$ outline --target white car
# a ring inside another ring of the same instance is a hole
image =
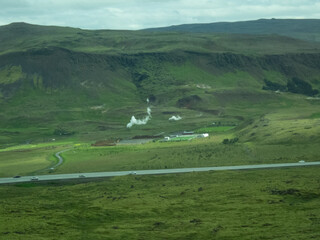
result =
[[[305,163],[305,161],[304,160],[300,160],[299,163]]]
[[[31,177],[31,181],[38,181],[40,179],[38,177],[34,176],[35,177]]]

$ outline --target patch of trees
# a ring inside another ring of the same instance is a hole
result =
[[[306,82],[303,80],[296,77],[295,77],[290,81],[288,81],[287,87],[289,92],[302,94],[306,95],[311,96],[318,94],[320,92],[317,90],[312,88],[312,86],[307,82]]]
[[[150,102],[156,102],[156,100],[157,100],[155,95],[151,94],[151,96],[150,94],[148,98]]]
[[[132,76],[133,82],[136,86],[137,88],[141,88],[142,86],[142,82],[150,77],[149,76],[147,73],[142,73],[134,72]]]
[[[53,134],[55,135],[66,136],[75,134],[75,133],[74,131],[70,131],[64,128],[64,127],[59,126],[54,130]]]
[[[278,90],[283,91],[287,91],[287,87],[288,86],[284,85],[274,82],[272,82],[266,79],[264,79],[264,81],[266,85],[264,87],[263,85],[263,90],[269,90],[276,91]]]
[[[234,138],[232,139],[225,139],[221,142],[224,144],[234,144],[239,141],[239,138]]]
[[[274,82],[272,82],[264,78],[265,86],[263,86],[263,90],[269,90],[276,91],[278,90],[284,92],[288,92],[307,95],[312,96],[316,95],[320,92],[316,89],[313,89],[311,85],[307,82],[297,77],[293,77],[290,81],[289,79],[286,85],[284,85]]]

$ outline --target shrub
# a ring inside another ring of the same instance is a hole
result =
[[[225,144],[229,144],[229,139],[224,139],[222,143]]]
[[[225,139],[221,142],[224,144],[233,144],[239,141],[239,138],[234,138],[232,139]]]
[[[278,90],[283,91],[287,91],[287,87],[284,85],[282,85],[278,83],[272,82],[266,79],[264,79],[264,81],[266,85],[264,87],[263,85],[263,90],[269,90],[276,91]]]
[[[58,126],[54,131],[53,134],[55,135],[59,135],[61,136],[72,135],[76,133],[74,131],[70,131],[62,127]]]
[[[293,77],[292,80],[288,81],[287,85],[288,91],[294,93],[303,94],[307,95],[312,96],[318,93],[318,90],[312,89],[312,86],[307,82],[299,78],[295,77]]]

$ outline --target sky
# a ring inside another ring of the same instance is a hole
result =
[[[284,19],[291,18],[295,19],[320,18],[320,0],[209,0],[0,0],[0,25],[5,25],[14,22],[24,22],[43,25],[67,26],[88,29],[121,29],[134,30],[155,27],[169,26],[190,23],[206,23],[226,21],[231,22],[237,21],[254,20],[264,18],[277,18]]]

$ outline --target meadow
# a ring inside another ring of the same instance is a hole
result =
[[[137,145],[102,147],[94,147],[86,145],[80,146],[62,154],[65,159],[65,163],[56,170],[56,173],[87,172],[98,171],[117,171],[149,169],[184,168],[192,167],[223,166],[274,163],[282,163],[297,162],[301,160],[310,161],[318,161],[320,157],[318,149],[319,143],[303,143],[299,142],[287,144],[273,144],[255,143],[249,142],[245,143],[225,144],[222,143],[224,139],[233,139],[233,134],[213,135],[207,139],[195,139],[183,142],[164,142],[148,143]]]
[[[55,142],[36,144],[32,144],[20,145],[11,147],[4,149],[0,149],[0,177],[9,177],[26,175],[41,174],[47,173],[49,168],[55,164],[57,160],[54,156],[55,153],[64,149],[74,147],[74,143],[70,141],[63,141],[59,142]]]
[[[139,144],[123,144],[115,146],[92,146],[88,143],[61,142],[60,144],[56,143],[52,145],[48,144],[28,145],[0,150],[0,170],[1,177],[8,177],[19,175],[53,174],[110,171],[124,171],[154,169],[199,167],[275,163],[284,163],[297,162],[301,160],[308,161],[319,161],[320,157],[318,149],[319,143],[316,137],[314,142],[302,142],[306,139],[309,139],[312,134],[308,135],[310,128],[303,128],[305,135],[301,135],[295,139],[291,139],[289,134],[285,144],[282,137],[277,139],[278,135],[273,136],[273,142],[264,137],[259,143],[260,134],[266,135],[266,132],[262,132],[258,131],[259,127],[253,127],[257,134],[254,135],[256,142],[241,142],[241,136],[239,142],[227,144],[223,143],[225,139],[233,139],[240,134],[232,129],[224,132],[218,132],[211,134],[209,138],[199,138],[186,141],[177,141],[163,142],[158,140],[154,142]],[[58,160],[54,157],[54,153],[66,149],[71,150],[61,154],[64,159],[64,163],[53,171],[48,169]],[[247,135],[252,139],[252,133],[247,129],[243,129],[241,133],[244,140]],[[265,131],[269,127],[261,126]],[[291,124],[287,128],[292,129]],[[273,131],[270,125],[269,131]]]
[[[126,176],[87,182],[86,180],[79,181],[36,183],[27,183],[4,186],[0,186],[0,239],[12,240],[55,239],[67,240],[78,239],[224,239],[242,239],[246,240],[263,239],[320,239],[320,215],[319,204],[320,196],[319,185],[320,181],[318,167],[295,168],[251,171],[232,171],[149,176]]]
[[[152,142],[141,144],[123,144],[115,146],[90,146],[94,141],[84,141],[75,136],[60,137],[56,141],[34,144],[17,145],[0,150],[0,177],[8,177],[19,175],[49,174],[112,171],[197,167],[255,164],[297,162],[301,160],[308,161],[319,161],[320,157],[318,149],[320,138],[320,121],[316,107],[317,101],[309,106],[302,102],[301,112],[297,100],[294,108],[279,109],[267,114],[262,115],[254,120],[242,123],[236,126],[223,126],[224,122],[220,122],[220,126],[211,125],[213,121],[218,122],[205,113],[198,117],[194,117],[194,112],[186,109],[179,112],[186,116],[191,116],[183,122],[178,121],[168,124],[167,119],[159,114],[162,110],[153,113],[153,119],[145,126],[134,126],[131,130],[123,127],[119,130],[108,131],[112,138],[104,138],[115,142],[121,137],[125,138],[126,133],[135,136],[159,133],[164,129],[168,131],[185,130],[185,124],[195,127],[190,129],[200,133],[210,132],[209,138],[193,139],[188,141],[162,142],[160,137]],[[54,157],[54,153],[66,149],[72,149],[61,154],[65,162],[53,171],[47,170],[58,160]],[[238,139],[234,144],[222,144],[226,140]],[[99,136],[93,132],[91,138],[99,140]],[[171,134],[167,133],[161,133],[165,136]]]

